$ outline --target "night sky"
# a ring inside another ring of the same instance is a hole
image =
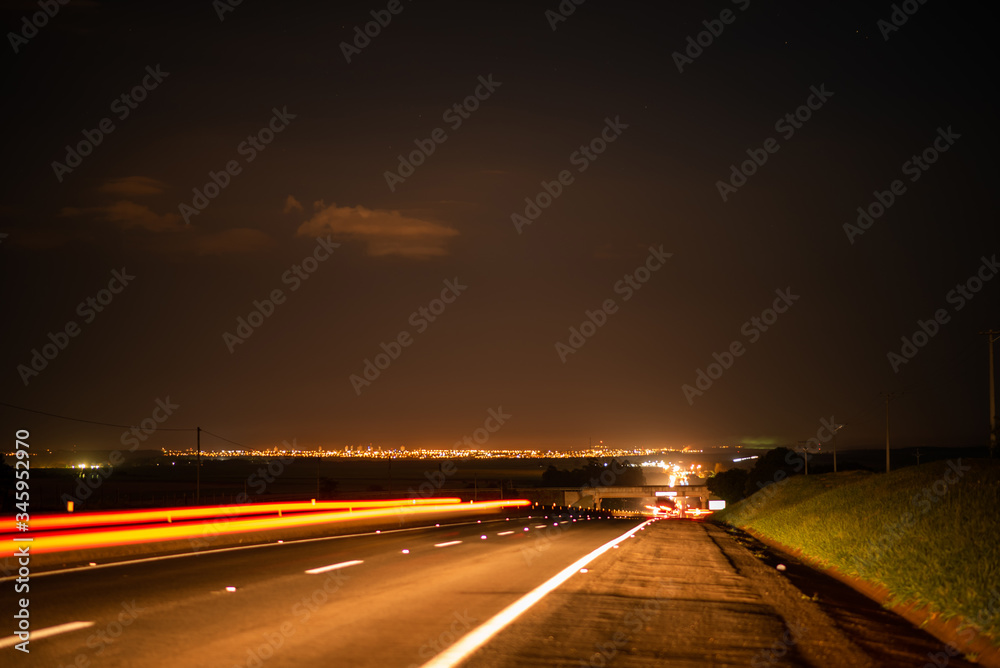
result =
[[[986,338],[978,332],[1000,325],[996,190],[998,157],[994,28],[973,5],[910,0],[896,15],[890,2],[805,3],[752,0],[676,3],[603,2],[560,3],[284,2],[107,3],[72,0],[36,30],[23,22],[41,10],[36,2],[5,3],[4,166],[0,252],[5,320],[0,401],[97,421],[134,424],[152,415],[159,399],[176,405],[162,428],[202,427],[247,445],[445,447],[484,426],[491,409],[509,415],[481,448],[569,448],[599,441],[622,447],[790,444],[816,436],[824,420],[843,424],[839,447],[884,444],[884,391],[905,393],[892,402],[894,445],[984,445],[988,434]],[[39,447],[116,447],[120,431],[0,408],[6,430],[28,428]],[[192,434],[160,432],[142,447],[193,447]]]

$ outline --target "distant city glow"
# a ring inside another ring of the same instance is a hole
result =
[[[462,448],[383,448],[379,446],[346,446],[340,449],[292,449],[279,447],[241,450],[236,449],[212,451],[202,450],[201,458],[220,459],[259,457],[302,457],[392,459],[500,459],[574,458],[578,459],[597,458],[647,457],[672,453],[702,453],[703,450],[641,447],[612,447],[600,445],[576,450],[496,449]],[[194,448],[180,450],[172,449],[161,449],[162,455],[169,457],[195,457],[198,453]],[[667,466],[664,460],[643,462],[642,466]]]

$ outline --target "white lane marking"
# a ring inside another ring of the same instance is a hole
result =
[[[93,626],[95,622],[91,621],[85,622],[78,621],[51,627],[30,631],[30,640],[33,641],[59,634],[73,631]],[[18,636],[9,636],[4,638],[0,639],[0,648],[10,647],[22,642]]]
[[[262,543],[191,552],[164,555],[98,564],[91,562],[91,566],[81,566],[41,572],[32,572],[31,576],[34,580],[39,577],[122,566],[166,560],[228,552],[250,550],[272,547],[279,545],[289,545],[354,538],[375,535],[374,531],[294,540],[285,543],[281,541],[274,543]],[[382,533],[414,532],[432,528],[428,525],[399,529],[387,530]],[[18,575],[0,577],[0,583],[16,580]],[[462,522],[445,525],[450,527],[467,526],[473,522]],[[487,522],[498,522],[503,521],[498,519]]]
[[[351,560],[353,561],[348,561],[312,569],[304,571],[308,574],[319,574],[356,565],[363,563],[363,560]]]
[[[433,545],[436,547],[445,547],[459,544],[463,542],[464,541],[458,540],[454,540],[456,541],[451,541],[440,543]]]
[[[515,533],[514,531],[503,531],[505,532],[500,532],[496,535],[500,536],[509,535]]]
[[[647,520],[589,553],[564,569],[547,581],[530,592],[472,631],[461,638],[448,649],[421,666],[421,668],[453,668],[466,660],[472,654],[536,603],[597,557],[641,529],[653,520]]]

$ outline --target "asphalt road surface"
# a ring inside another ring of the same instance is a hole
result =
[[[641,524],[638,520],[583,519],[552,515],[275,544],[32,576],[30,583],[31,654],[0,646],[3,666],[67,667],[118,666],[306,667],[337,666],[418,667],[463,643],[457,641],[592,551]],[[710,524],[686,521],[661,521],[649,525],[602,554],[463,659],[466,666],[608,666],[801,665],[830,666],[925,665],[927,650],[943,651],[943,645],[904,622],[899,626],[889,618],[872,619],[878,630],[863,642],[771,565]],[[13,631],[14,581],[2,581],[1,638]],[[864,625],[868,612],[851,618]],[[951,657],[949,666],[969,665]],[[823,590],[826,605],[836,597]],[[41,638],[47,628],[62,632]]]

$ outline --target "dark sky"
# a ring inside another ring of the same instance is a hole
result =
[[[491,408],[510,415],[484,447],[573,447],[600,440],[619,446],[706,446],[747,442],[786,444],[815,437],[824,419],[846,424],[838,441],[844,448],[884,442],[882,391],[906,392],[891,404],[897,445],[984,443],[988,432],[986,338],[977,332],[1000,325],[1000,279],[986,280],[969,300],[954,293],[998,253],[995,29],[973,6],[929,1],[883,38],[894,7],[888,2],[811,3],[753,0],[676,3],[585,2],[551,28],[558,2],[401,2],[399,14],[386,14],[387,3],[244,2],[219,17],[221,2],[109,3],[72,0],[34,34],[22,21],[40,10],[36,3],[5,3],[4,168],[0,254],[5,320],[0,401],[98,421],[139,423],[166,397],[177,406],[162,427],[201,426],[245,444],[447,446],[485,425]],[[0,408],[6,429],[29,428],[38,443],[115,446],[120,433]],[[223,337],[277,289],[284,300],[242,344]],[[350,380],[405,330],[411,341],[369,386]],[[941,308],[945,322],[896,372],[889,357]],[[736,341],[743,351],[700,396],[684,390]],[[610,298],[613,310],[573,354],[556,347]],[[511,220],[565,170],[562,192],[528,225]],[[36,375],[28,372],[34,354],[73,321],[80,329]],[[895,200],[866,231],[844,230],[851,223],[898,179]],[[235,173],[196,216],[183,209],[229,162]],[[392,19],[346,61],[344,46],[376,11]],[[99,295],[121,269],[134,277],[99,313],[77,305]],[[765,161],[723,198],[719,186],[749,153]],[[386,178],[419,143],[435,147],[404,181]],[[441,296],[447,280],[465,286],[431,323],[418,314]],[[763,332],[750,318],[771,318],[777,290],[798,297]],[[145,447],[193,446],[191,435],[159,433]],[[305,281],[285,273],[316,251],[323,259]],[[89,137],[101,139],[78,163],[66,153]],[[940,138],[933,164],[905,164]],[[623,280],[648,262],[636,277],[649,280],[630,294]],[[472,111],[444,113],[479,92]],[[799,109],[804,122],[780,120]],[[649,261],[651,247],[670,257]]]

